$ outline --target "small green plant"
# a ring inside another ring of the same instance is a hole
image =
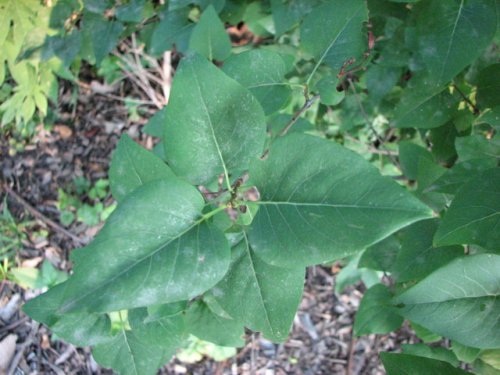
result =
[[[0,257],[5,258],[12,258],[16,253],[19,250],[23,247],[23,243],[27,238],[25,229],[33,223],[28,221],[16,222],[8,208],[7,200],[5,197],[2,204],[2,210],[0,216]]]
[[[93,186],[87,179],[80,177],[74,180],[74,185],[73,189],[75,194],[65,192],[62,188],[58,190],[59,197],[57,206],[60,211],[60,220],[63,225],[67,226],[71,224],[76,220],[90,226],[94,226],[107,219],[117,205],[112,204],[105,207],[102,201],[109,195],[109,181],[105,179],[100,179],[95,182]],[[83,196],[91,203],[85,203],[82,199]]]
[[[152,374],[193,336],[226,347],[242,347],[245,328],[257,331],[276,343],[286,339],[302,294],[305,267],[351,257],[342,284],[360,277],[370,286],[361,303],[353,329],[355,335],[388,333],[408,319],[422,337],[446,337],[452,345],[444,351],[421,345],[405,346],[402,353],[384,353],[381,357],[388,374],[467,373],[458,367],[461,362],[470,364],[478,374],[499,365],[493,360],[500,347],[500,290],[499,222],[500,148],[498,135],[500,99],[492,78],[498,76],[499,65],[487,50],[498,45],[497,5],[494,0],[426,1],[211,1],[192,0],[156,6],[151,1],[60,3],[54,8],[75,19],[54,38],[81,48],[78,52],[99,64],[127,30],[138,28],[148,51],[155,56],[174,46],[182,58],[176,70],[168,104],[151,119],[144,131],[162,139],[154,154],[123,135],[113,155],[109,176],[111,192],[119,204],[91,245],[73,252],[74,272],[68,280],[26,304],[25,311],[35,319],[48,325],[58,336],[77,345],[94,346],[93,355],[100,364],[127,375]],[[253,34],[255,44],[233,49],[223,23],[239,24],[242,20]]]
[[[48,113],[48,100],[57,101],[58,84],[55,73],[62,74],[64,69],[59,59],[55,58],[50,60],[42,61],[39,55],[33,53],[36,48],[43,44],[45,39],[52,33],[49,23],[50,8],[35,0],[0,0],[0,21],[2,25],[0,32],[0,85],[3,93],[8,91],[10,95],[0,95],[0,104],[1,128],[3,132],[13,129],[23,138],[28,138],[33,135],[36,123],[42,122]]]

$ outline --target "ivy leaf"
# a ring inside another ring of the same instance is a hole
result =
[[[161,346],[153,345],[145,338],[138,337],[135,331],[127,331],[123,328],[112,340],[106,343],[96,346],[93,351],[93,357],[101,366],[114,369],[121,375],[155,375],[158,369],[175,354],[175,347],[167,349]]]
[[[460,244],[476,244],[488,249],[495,251],[500,251],[500,232],[497,230],[500,225],[500,168],[493,168],[485,171],[477,178],[469,181],[458,191],[443,219],[434,237],[434,243],[438,246]]]
[[[457,74],[479,56],[492,40],[497,28],[497,14],[495,6],[495,0],[474,0],[448,1],[433,0],[420,2],[414,9],[417,16],[417,27],[419,51],[420,58],[425,62],[430,77],[437,85],[446,84]]]
[[[43,295],[29,302],[25,307],[27,313],[39,320],[49,324],[62,314],[72,312],[105,312],[190,299],[211,288],[223,277],[229,267],[230,257],[229,246],[222,232],[201,217],[201,211],[204,206],[203,198],[195,188],[179,179],[153,181],[140,187],[126,197],[112,214],[94,241],[88,246],[73,253],[75,264],[74,273],[69,280],[51,289]]]
[[[277,266],[269,265],[258,258],[250,245],[245,234],[244,238],[232,251],[232,260],[229,272],[225,277],[211,292],[214,297],[227,312],[234,318],[240,320],[243,324],[252,329],[263,333],[265,337],[276,342],[284,341],[288,335],[302,294],[304,279],[304,270],[301,266],[287,269]]]
[[[212,5],[209,5],[202,14],[199,21],[194,28],[190,37],[189,48],[210,60],[215,60],[224,61],[231,53],[231,43],[228,35],[225,30],[224,26]]]
[[[224,64],[223,70],[227,75],[235,80],[248,89],[259,101],[267,115],[275,112],[282,108],[287,102],[291,93],[290,87],[284,81],[284,77],[286,73],[286,65],[282,57],[277,53],[267,50],[258,49],[260,50],[252,50],[231,56]]]
[[[250,233],[250,242],[255,253],[271,264],[286,266],[302,266],[321,263],[343,258],[383,239],[400,228],[430,216],[430,210],[391,180],[380,176],[377,170],[360,156],[333,142],[307,135],[291,134],[274,142],[267,160],[254,163],[250,170],[250,177],[260,192],[259,211],[254,219]]]
[[[239,321],[232,318],[225,318],[213,312],[205,302],[198,300],[191,305],[186,314],[186,324],[189,328],[189,332],[199,338],[213,343],[219,345],[227,347],[242,347],[246,343],[243,339],[244,333],[243,325]]]
[[[390,332],[399,328],[403,322],[403,318],[397,315],[397,309],[391,303],[392,295],[385,285],[377,284],[367,290],[364,295],[357,313],[354,325],[354,335],[359,336],[373,333],[382,334]]]
[[[109,174],[111,190],[114,198],[118,201],[123,200],[125,196],[144,184],[154,180],[176,178],[171,170],[162,160],[133,141],[128,135],[123,134],[113,154]]]
[[[170,166],[178,176],[185,178],[193,184],[204,184],[213,180],[217,175],[235,170],[247,169],[251,160],[261,156],[266,136],[266,126],[263,110],[253,95],[246,89],[223,73],[204,58],[198,55],[193,55],[182,60],[173,83],[170,102],[167,108],[167,119],[164,138],[166,158]]]
[[[457,259],[434,272],[418,283],[394,299],[394,303],[404,305],[399,312],[405,317],[432,331],[468,346],[486,349],[500,346],[498,311],[500,311],[500,303],[498,285],[500,285],[500,256],[492,254],[480,254]]]
[[[464,255],[464,250],[462,246],[433,247],[432,238],[438,227],[439,223],[437,219],[428,219],[413,224],[404,230],[401,249],[391,271],[398,282],[404,282],[421,279],[442,266],[448,264],[451,260]]]
[[[449,363],[434,359],[417,356],[406,354],[400,354],[384,352],[380,354],[380,356],[388,375],[398,375],[402,374],[423,375],[433,374],[448,375],[463,375],[472,374],[459,368],[454,367]]]
[[[400,101],[394,110],[394,120],[392,126],[399,128],[408,128],[412,127],[426,129],[435,128],[441,126],[451,119],[458,106],[458,99],[446,91],[444,87],[435,85],[436,84],[427,78],[419,78],[411,84],[403,94]]]
[[[346,61],[352,58],[358,59],[367,47],[365,34],[362,29],[362,24],[368,20],[368,13],[366,2],[362,0],[353,0],[349,1],[337,0],[333,0],[315,8],[305,19],[301,27],[301,48],[316,60],[316,64],[311,74],[308,79],[309,82],[319,66],[324,63],[334,69],[336,74]]]

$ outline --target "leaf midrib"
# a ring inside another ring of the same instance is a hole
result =
[[[346,28],[362,9],[363,7],[362,5],[358,7],[358,8],[353,14],[350,18],[348,18],[346,22],[340,30],[334,39],[327,48],[318,61],[314,67],[313,70],[309,76],[306,81],[306,84],[309,84],[312,78],[323,61],[326,57],[330,50],[332,48],[339,38],[343,33]]]
[[[166,242],[161,244],[160,246],[153,251],[147,255],[134,262],[129,266],[125,268],[120,272],[110,279],[105,281],[72,301],[65,304],[58,309],[58,312],[62,314],[65,313],[70,312],[74,305],[93,293],[98,290],[106,286],[114,281],[127,272],[132,269],[145,260],[152,257],[169,245],[173,242],[177,240],[196,226],[204,222],[205,216],[200,219],[196,220],[193,224],[189,226],[184,230],[180,232],[177,236],[173,237]]]
[[[255,270],[254,261],[251,254],[249,242],[247,236],[247,235],[244,231],[245,246],[246,244],[245,248],[250,264],[253,278],[256,280],[257,290],[260,298],[259,301],[261,304],[264,311],[266,321],[269,328],[274,337],[276,335],[275,334],[273,326],[271,323],[270,319],[262,293],[259,280],[257,276],[257,274]]]
[[[208,108],[201,91],[201,85],[197,73],[192,64],[190,67],[196,82],[196,85],[200,100],[203,105],[204,111],[205,111],[212,137],[215,146],[222,166],[228,186],[229,190],[231,190],[231,188],[228,171],[218,140],[215,133],[215,130]]]
[[[454,233],[484,220],[490,219],[490,218],[500,214],[500,212],[497,211],[493,213],[476,219],[472,221],[469,221],[466,223],[457,227],[441,236],[441,237],[435,240],[436,244],[442,243],[442,241],[444,241],[449,237],[453,235]]]
[[[122,332],[127,349],[130,355],[132,360],[134,373],[137,375],[139,375],[135,361],[135,357],[133,353],[132,349],[129,343],[128,338],[124,329],[122,329]]]
[[[354,205],[344,204],[317,203],[298,202],[286,201],[257,201],[252,203],[263,205],[285,205],[300,206],[321,207],[344,208],[366,209],[385,210],[389,210],[409,212],[422,212],[424,211],[416,209],[414,210],[395,207],[379,206]]]
[[[455,34],[456,29],[463,9],[464,1],[465,0],[461,0],[461,1],[457,15],[456,19],[455,20],[453,29],[450,37],[450,41],[448,47],[445,59],[443,61],[441,72],[439,76],[438,82],[441,82],[449,56],[453,42],[453,41]]]

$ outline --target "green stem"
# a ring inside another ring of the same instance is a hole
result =
[[[227,207],[227,205],[222,205],[211,211],[203,215],[202,216],[197,222],[197,224],[201,223],[209,219],[218,213],[226,209]]]

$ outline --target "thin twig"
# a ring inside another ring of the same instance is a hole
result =
[[[303,106],[295,113],[287,124],[282,130],[279,134],[280,136],[284,136],[297,121],[302,114],[306,111],[313,105],[315,101],[319,99],[320,95],[316,95],[310,98],[306,98],[306,100]]]
[[[354,357],[354,351],[356,342],[356,338],[353,336],[352,336],[349,344],[348,353],[348,358],[346,371],[346,375],[350,375],[352,374],[352,370]]]
[[[32,343],[35,337],[39,327],[39,323],[32,321],[32,327],[30,332],[28,336],[25,341],[21,344],[19,349],[12,361],[7,374],[10,375],[14,375],[17,367],[22,358],[27,347],[29,347]]]
[[[452,85],[454,89],[458,90],[457,91],[462,97],[470,106],[473,110],[474,115],[479,115],[480,113],[480,109],[465,95],[455,83],[452,84]]]
[[[2,335],[6,332],[19,326],[23,324],[29,320],[29,319],[26,315],[18,320],[8,325],[4,326],[0,328],[0,335]]]
[[[28,211],[31,215],[40,220],[56,231],[72,239],[76,244],[84,246],[85,245],[85,241],[81,239],[54,221],[50,219],[44,215],[39,211],[32,206],[25,200],[19,195],[9,187],[7,183],[3,183],[3,189],[13,198]]]
[[[353,82],[350,78],[348,78],[349,84],[353,92],[356,101],[359,107],[363,117],[366,123],[376,138],[380,145],[382,147],[388,152],[387,155],[391,160],[393,164],[399,168],[399,163],[393,156],[390,151],[385,145],[384,141],[373,126],[371,121],[363,106]]]

